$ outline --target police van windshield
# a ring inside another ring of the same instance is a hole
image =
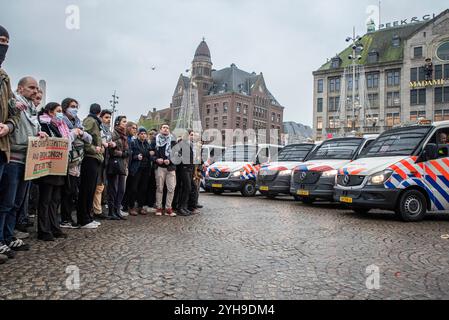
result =
[[[225,152],[223,161],[230,162],[255,162],[257,154],[257,147],[254,145],[242,145],[238,146],[234,146],[227,148]]]
[[[325,160],[329,159],[340,160],[348,160],[353,159],[356,153],[363,141],[363,139],[348,139],[346,140],[333,140],[325,142],[315,151],[308,160]]]
[[[292,146],[287,146],[283,148],[280,152],[278,156],[278,161],[293,162],[299,162],[303,161],[310,152],[313,149],[314,145],[296,145]]]
[[[388,131],[382,134],[379,138],[375,140],[361,157],[362,158],[397,156],[411,156],[423,140],[427,135],[431,127],[426,126],[424,127],[404,128]]]

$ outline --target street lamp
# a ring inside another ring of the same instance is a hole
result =
[[[353,29],[353,35],[351,38],[350,36],[346,38],[346,42],[352,42],[352,54],[348,56],[348,59],[352,61],[351,65],[352,69],[352,114],[352,130],[355,131],[355,126],[356,98],[355,100],[356,92],[355,82],[356,80],[356,70],[358,62],[363,58],[361,54],[365,48],[361,42],[362,38],[363,37],[356,35],[355,30],[355,26]]]
[[[112,125],[114,125],[114,121],[115,113],[118,109],[116,107],[119,103],[119,96],[116,95],[116,91],[114,91],[114,95],[113,93],[112,98],[114,99],[110,100],[110,102],[112,109],[112,117],[111,121]]]

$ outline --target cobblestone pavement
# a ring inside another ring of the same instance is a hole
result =
[[[271,200],[262,198],[246,199],[236,194],[218,196],[202,194],[201,200],[205,207],[202,214],[190,218],[143,216],[135,217],[123,222],[106,221],[99,230],[69,230],[69,239],[50,243],[41,243],[31,239],[32,250],[27,253],[19,253],[16,259],[0,267],[0,299],[379,299],[449,299],[449,240],[441,240],[441,235],[449,233],[449,216],[430,218],[419,224],[407,224],[397,221],[393,215],[380,212],[367,215],[358,215],[336,205],[320,204],[313,207],[303,205],[286,198]],[[368,290],[366,286],[366,267],[376,264],[380,269],[380,290]],[[71,291],[66,288],[66,268],[73,265],[80,269],[80,289]]]

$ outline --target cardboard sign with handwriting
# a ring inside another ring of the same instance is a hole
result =
[[[25,181],[33,180],[50,175],[59,176],[63,176],[67,175],[68,159],[68,153],[69,143],[68,139],[60,138],[52,138],[42,139],[33,137],[29,138],[25,172]]]

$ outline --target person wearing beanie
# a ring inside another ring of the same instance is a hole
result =
[[[133,140],[131,144],[132,155],[129,170],[129,174],[128,178],[129,182],[129,214],[135,216],[139,214],[145,215],[151,213],[151,209],[149,206],[148,191],[150,179],[151,161],[151,149],[149,144],[147,130],[142,127],[138,129],[138,134],[137,139]],[[139,208],[135,209],[135,203],[137,199],[138,207]]]

